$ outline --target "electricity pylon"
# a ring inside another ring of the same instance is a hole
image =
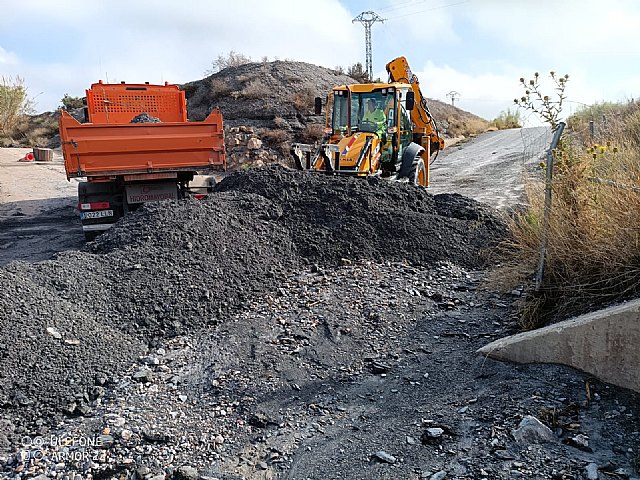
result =
[[[376,22],[384,23],[385,19],[381,17],[373,11],[367,11],[360,14],[352,20],[352,23],[359,22],[363,24],[365,28],[366,61],[366,71],[369,77],[369,81],[373,81],[372,62],[372,53],[371,30],[371,26]]]

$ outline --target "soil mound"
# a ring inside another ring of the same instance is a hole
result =
[[[0,271],[0,403],[39,417],[61,411],[84,415],[101,396],[106,379],[119,376],[128,364],[162,339],[225,322],[229,315],[243,309],[254,297],[279,288],[306,263],[330,265],[358,259],[389,260],[429,265],[440,261],[474,267],[482,265],[481,250],[497,242],[504,233],[504,225],[493,209],[456,195],[432,196],[421,188],[377,179],[334,178],[273,165],[229,175],[206,201],[191,200],[148,204],[122,220],[84,251],[62,253],[53,260],[37,264],[13,263]]]
[[[406,184],[387,181],[376,177],[365,179],[326,176],[312,172],[293,171],[277,165],[272,165],[264,168],[235,172],[216,186],[218,192],[233,191],[257,194],[274,202],[277,207],[278,220],[287,227],[299,255],[317,262],[335,262],[344,258],[403,261],[419,264],[445,261],[472,268],[482,267],[485,261],[480,251],[496,244],[506,233],[505,224],[494,209],[459,195],[431,195],[421,188]]]
[[[182,85],[185,92],[190,120],[198,121],[204,119],[214,107],[219,107],[228,126],[279,127],[285,129],[301,129],[308,120],[312,120],[314,105],[314,97],[319,96],[324,98],[333,87],[357,82],[353,78],[330,69],[303,62],[276,61],[272,62],[251,63],[227,68],[203,79]],[[280,125],[272,124],[275,118],[279,118]]]

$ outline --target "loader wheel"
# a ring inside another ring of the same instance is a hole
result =
[[[411,177],[413,171],[415,177],[416,165],[419,160],[422,160],[421,155],[424,151],[424,148],[417,144],[412,142],[404,149],[401,161],[400,170],[397,176],[397,180],[408,179],[411,181],[412,175]],[[423,166],[424,168],[424,161]]]
[[[420,159],[415,160],[411,167],[408,177],[409,183],[419,186],[426,187],[427,173],[423,158],[418,158]]]

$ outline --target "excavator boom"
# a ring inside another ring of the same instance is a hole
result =
[[[427,147],[426,142],[428,137],[429,146],[431,153],[436,153],[444,148],[444,140],[440,135],[436,124],[423,95],[420,89],[418,77],[412,72],[408,63],[405,57],[399,57],[387,63],[386,68],[389,75],[389,82],[396,82],[410,84],[415,97],[415,104],[416,108],[413,109],[411,115],[414,126],[414,132],[424,137],[420,142],[423,147]]]

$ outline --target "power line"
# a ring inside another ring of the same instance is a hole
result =
[[[367,11],[361,13],[351,21],[353,23],[358,22],[362,23],[365,28],[366,65],[366,69],[370,82],[373,78],[372,67],[372,53],[371,30],[372,25],[377,22],[384,23],[385,19],[381,17],[373,11]]]
[[[433,7],[426,9],[391,17],[386,20],[394,20],[399,18],[403,18],[408,16],[412,16],[417,14],[435,10],[443,8],[461,5],[469,2],[469,0],[464,0],[464,1]]]
[[[387,7],[384,6],[376,8],[376,11],[381,12],[388,12],[390,11],[402,9],[412,5],[410,4],[422,3],[426,0],[406,0],[406,1],[386,6]]]

